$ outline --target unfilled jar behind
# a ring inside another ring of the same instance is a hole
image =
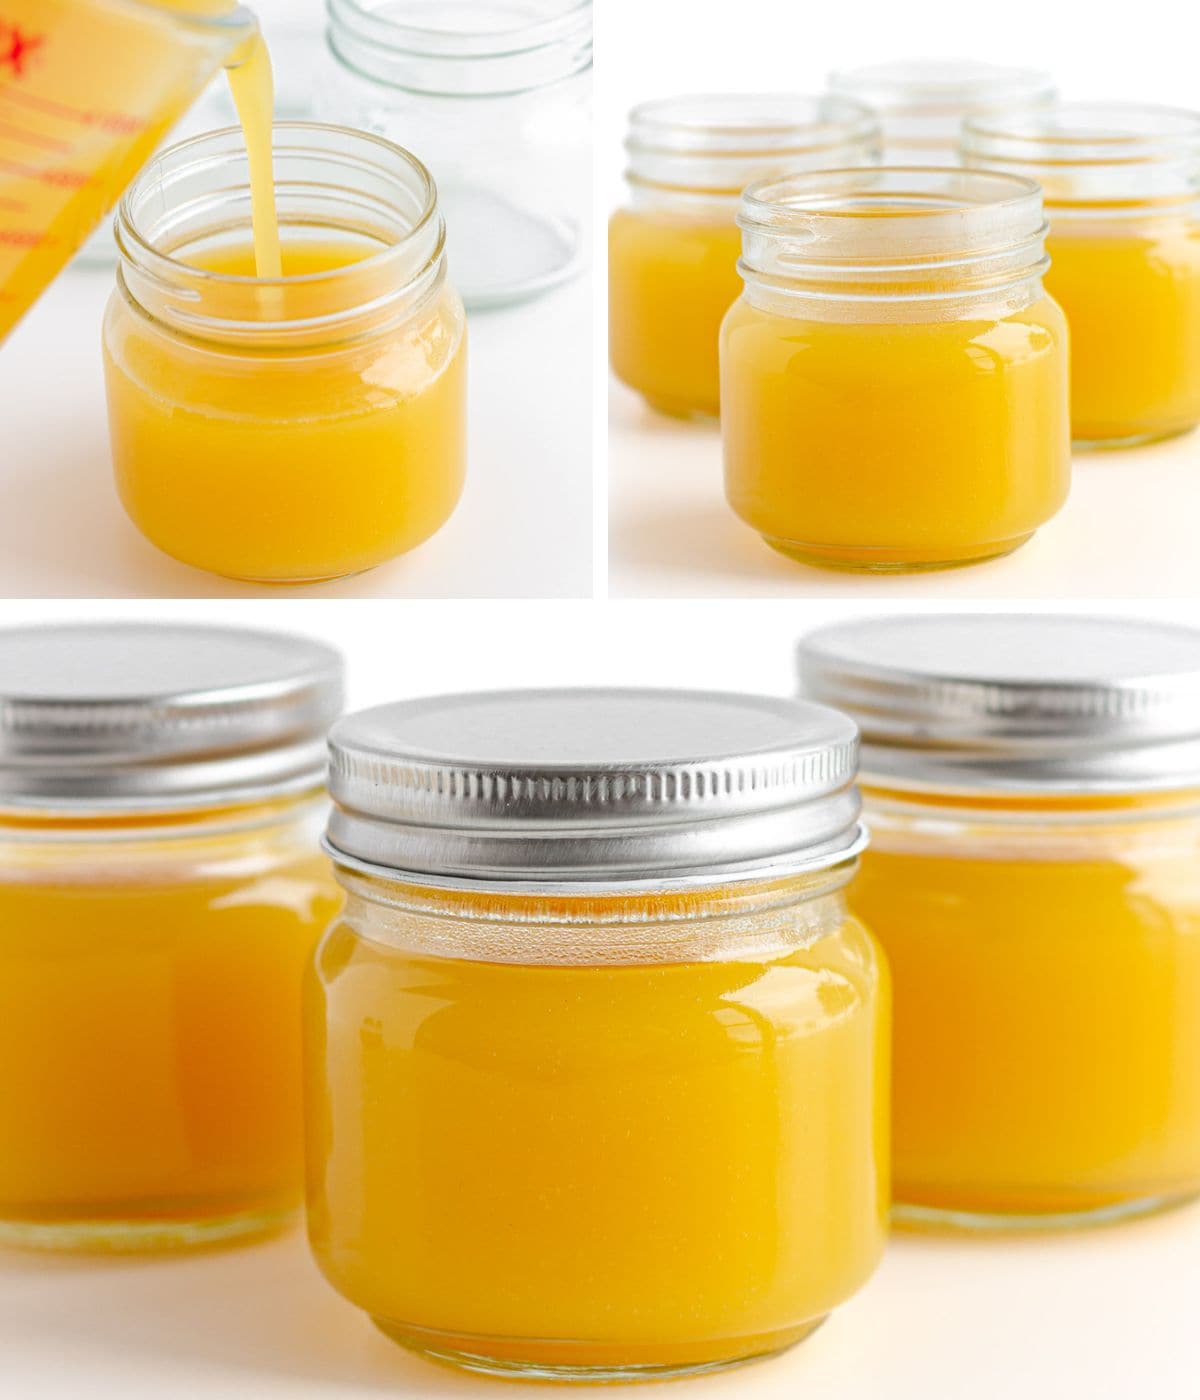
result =
[[[401,1344],[477,1371],[561,1379],[638,1379],[705,1370],[781,1349],[803,1338],[868,1277],[881,1251],[887,1204],[887,982],[870,937],[846,912],[842,891],[860,844],[852,779],[853,728],[839,715],[785,702],[664,692],[578,691],[442,697],[352,715],[333,735],[335,809],[327,842],[348,897],[344,916],[320,943],[306,1001],[309,1233],[317,1261],[332,1284]]]
[[[299,997],[303,965],[318,935],[341,903],[316,839],[323,811],[321,733],[337,711],[341,664],[330,649],[288,637],[229,629],[106,625],[0,632],[3,726],[0,750],[0,1240],[46,1248],[149,1249],[204,1243],[276,1228],[296,1210],[301,1192]]]
[[[864,733],[864,792],[873,845],[851,894],[852,907],[872,922],[892,964],[896,988],[894,1173],[897,1216],[905,1220],[980,1228],[1048,1228],[1092,1223],[1157,1209],[1200,1191],[1200,718],[1200,632],[1131,620],[987,615],[876,619],[817,631],[800,644],[805,692],[836,700],[858,718]]]

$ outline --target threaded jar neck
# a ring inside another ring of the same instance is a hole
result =
[[[344,67],[390,88],[437,98],[506,97],[544,89],[589,71],[592,61],[592,0],[526,0],[517,16],[483,0],[327,0],[329,48]]]
[[[710,201],[734,211],[741,191],[748,183],[789,171],[865,165],[879,159],[879,121],[860,103],[837,97],[813,97],[778,93],[680,96],[643,103],[630,112],[626,148],[628,159],[626,177],[636,202]]]
[[[743,192],[738,222],[743,234],[743,254],[739,266],[750,300],[786,315],[807,316],[822,304],[940,303],[993,301],[1021,290],[1034,293],[1048,264],[1044,251],[1045,224],[1038,185],[1018,177],[935,167],[881,167],[800,174],[756,183]]]
[[[1124,209],[1134,212],[1191,206],[1200,198],[1200,113],[1166,107],[1114,104],[1066,104],[1035,111],[1006,111],[973,118],[963,126],[963,156],[970,168],[1011,173],[1035,180],[1042,186],[1046,210],[1110,216]]]
[[[384,332],[407,319],[433,298],[445,278],[444,229],[433,178],[415,156],[382,138],[334,125],[277,122],[273,132],[277,208],[284,247],[306,243],[347,245],[359,259],[325,271],[270,280],[210,271],[188,261],[252,242],[250,178],[245,143],[239,127],[210,132],[168,148],[148,165],[122,200],[116,219],[120,288],[136,309],[178,334],[246,349],[322,347]]]

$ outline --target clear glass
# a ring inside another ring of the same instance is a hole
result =
[[[777,551],[799,562],[843,569],[886,572],[939,569],[1004,555],[1025,543],[1065,502],[1070,475],[1066,331],[1062,313],[1042,287],[1044,223],[1037,186],[1028,180],[961,170],[882,167],[792,176],[751,186],[741,200],[743,294],[726,315],[720,336],[721,411],[727,497],[734,511]]]
[[[883,124],[884,158],[887,164],[952,166],[961,163],[960,143],[963,123],[969,117],[994,110],[1048,105],[1057,97],[1053,78],[1043,71],[964,59],[890,61],[832,73],[829,79],[830,90],[860,101],[878,114]]]
[[[684,96],[641,104],[630,113],[627,143],[629,201],[612,216],[609,227],[609,346],[613,372],[655,410],[677,417],[716,419],[719,412],[718,340],[722,318],[742,290],[736,265],[742,241],[735,222],[741,190],[752,181],[790,171],[871,163],[879,157],[879,124],[859,104],[836,98],[809,98],[788,94]]]
[[[1158,1209],[1200,1192],[1200,794],[986,799],[865,790],[872,842],[850,894],[851,907],[874,928],[890,961],[896,988],[893,1169],[897,1219],[987,1230],[1082,1226]]]
[[[885,971],[865,930],[846,914],[842,887],[853,865],[820,875],[726,889],[562,896],[416,888],[339,868],[348,896],[345,914],[320,943],[305,997],[309,1236],[319,1265],[333,1286],[404,1347],[481,1372],[563,1380],[634,1380],[717,1369],[797,1343],[870,1276],[882,1249],[887,1211],[889,999]]]
[[[337,70],[317,99],[322,116],[417,146],[436,178],[447,223],[451,266],[457,284],[471,310],[512,303],[547,291],[577,274],[585,264],[591,204],[590,90],[592,47],[592,0],[328,0],[328,42]]]
[[[1047,287],[1063,307],[1071,332],[1071,431],[1078,447],[1122,447],[1187,432],[1200,422],[1200,113],[1120,104],[1067,105],[1040,112],[1001,113],[969,121],[964,129],[964,158],[970,166],[1025,174],[1041,182],[1049,222]]]
[[[245,146],[238,128],[211,133],[173,148],[152,162],[122,203],[117,227],[122,262],[103,328],[110,434],[118,492],[130,518],[150,541],[176,559],[217,574],[262,582],[299,583],[359,573],[414,548],[446,523],[460,496],[466,469],[466,353],[463,305],[446,279],[442,226],[433,182],[416,157],[376,137],[317,124],[281,123],[274,128],[274,158],[285,277],[273,281],[252,276],[250,195]]]
[[[236,60],[257,33],[251,15],[225,0],[6,0],[3,19],[13,38],[4,62],[5,122],[0,127],[0,343],[84,241],[167,132],[222,64]]]
[[[147,1250],[199,1245],[275,1229],[293,1217],[303,1193],[300,1069],[300,995],[304,962],[340,904],[340,893],[317,841],[324,799],[307,795],[236,808],[88,817],[11,811],[0,815],[0,1111],[0,1243],[54,1249]]]

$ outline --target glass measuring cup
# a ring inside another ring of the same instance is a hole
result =
[[[230,0],[4,0],[0,8],[0,338],[1,342],[102,218],[168,130],[221,66],[235,63],[258,32],[253,15]]]

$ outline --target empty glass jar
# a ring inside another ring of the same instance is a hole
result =
[[[453,276],[469,308],[480,308],[518,301],[560,284],[584,266],[591,197],[590,76],[592,49],[592,0],[526,0],[521,6],[498,6],[483,0],[329,0],[328,42],[337,70],[318,99],[322,116],[380,134],[421,151],[437,182],[446,223]]]
[[[870,1276],[882,1248],[887,1205],[887,981],[869,934],[846,913],[843,891],[860,851],[853,725],[822,707],[752,697],[694,693],[567,690],[435,697],[354,714],[332,733],[334,811],[326,842],[348,896],[345,914],[319,946],[306,1001],[309,1239],[331,1284],[402,1345],[477,1371],[550,1379],[635,1380],[714,1369],[795,1344]]]

